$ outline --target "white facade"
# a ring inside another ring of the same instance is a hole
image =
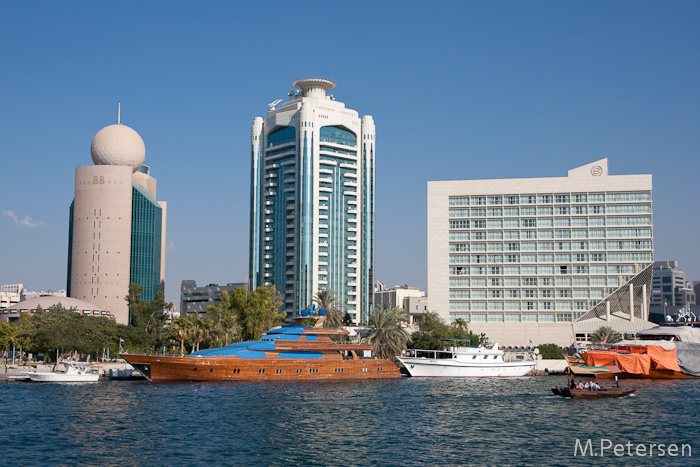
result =
[[[550,342],[568,346],[574,339],[574,323],[600,302],[653,262],[652,175],[609,175],[606,158],[569,171],[568,177],[428,182],[428,294],[431,308],[449,322],[459,319],[467,321],[474,332],[485,332],[491,339],[505,345],[534,345]]]
[[[326,93],[337,85],[334,81],[321,78],[310,78],[292,82],[299,91],[289,93],[290,101],[275,109],[278,102],[272,103],[266,119],[255,117],[251,130],[251,156],[250,283],[252,288],[262,285],[275,287],[281,293],[285,308],[290,315],[313,304],[315,293],[323,289],[330,289],[336,292],[344,312],[348,312],[355,322],[366,322],[373,305],[373,262],[374,161],[375,127],[371,116],[362,117]]]
[[[6,308],[14,305],[18,303],[24,299],[23,294],[24,289],[22,284],[9,284],[7,285],[3,285],[0,289],[0,309]]]

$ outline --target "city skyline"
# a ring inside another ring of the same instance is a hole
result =
[[[140,132],[148,148],[149,164],[157,168],[160,196],[169,202],[166,300],[178,303],[180,281],[190,279],[203,283],[243,282],[248,274],[248,239],[251,117],[267,113],[266,104],[287,95],[290,81],[307,76],[326,76],[343,84],[334,94],[362,114],[372,114],[377,126],[375,241],[375,278],[387,284],[405,284],[427,288],[427,181],[559,176],[570,169],[607,156],[612,173],[648,173],[654,176],[655,260],[677,260],[689,280],[700,280],[700,252],[692,234],[700,225],[692,207],[696,175],[700,169],[698,123],[700,62],[698,49],[700,6],[690,1],[664,5],[648,2],[566,5],[553,2],[530,5],[455,4],[439,11],[421,3],[406,3],[399,9],[373,5],[371,15],[327,4],[274,12],[264,19],[249,5],[169,3],[127,6],[100,4],[42,5],[38,13],[21,4],[4,5],[0,22],[6,69],[0,81],[3,86],[0,147],[6,169],[0,203],[4,250],[0,284],[24,283],[31,290],[64,288],[68,237],[67,217],[74,167],[90,164],[89,143],[100,128],[117,121],[117,101],[122,100],[122,122]],[[354,32],[328,41],[318,40],[318,25],[330,20]],[[287,29],[266,26],[274,22],[292,22],[300,27],[290,49]],[[313,44],[305,53],[295,52],[297,45]],[[275,62],[274,74],[266,71],[269,62]]]

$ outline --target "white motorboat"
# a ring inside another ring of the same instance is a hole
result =
[[[535,356],[537,352],[503,352],[496,343],[492,348],[480,347],[461,347],[453,345],[442,350],[416,350],[412,349],[404,351],[404,355],[396,358],[404,365],[411,376],[416,377],[514,377],[525,376],[535,368]]]
[[[66,368],[66,372],[29,372],[25,374],[34,382],[98,382],[99,378],[99,373],[90,371],[88,364],[70,361],[62,361]]]

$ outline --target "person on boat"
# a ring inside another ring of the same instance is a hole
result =
[[[585,389],[585,387],[583,383],[581,382],[578,383],[578,388],[581,389]]]
[[[572,378],[569,383],[569,388],[571,389],[575,389],[577,386],[573,378]]]
[[[591,381],[591,390],[597,391],[600,390],[600,386],[596,383],[597,382]]]
[[[590,389],[590,383],[587,381],[584,385],[584,389]]]

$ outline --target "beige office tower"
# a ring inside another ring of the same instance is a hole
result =
[[[101,129],[92,141],[91,154],[95,165],[76,168],[75,183],[75,196],[71,209],[69,239],[68,296],[86,301],[111,312],[119,323],[129,323],[129,311],[126,300],[130,281],[144,286],[142,299],[151,301],[157,291],[164,290],[166,210],[166,203],[156,201],[156,180],[148,174],[150,169],[145,165],[145,146],[139,134],[129,127],[119,123]]]

